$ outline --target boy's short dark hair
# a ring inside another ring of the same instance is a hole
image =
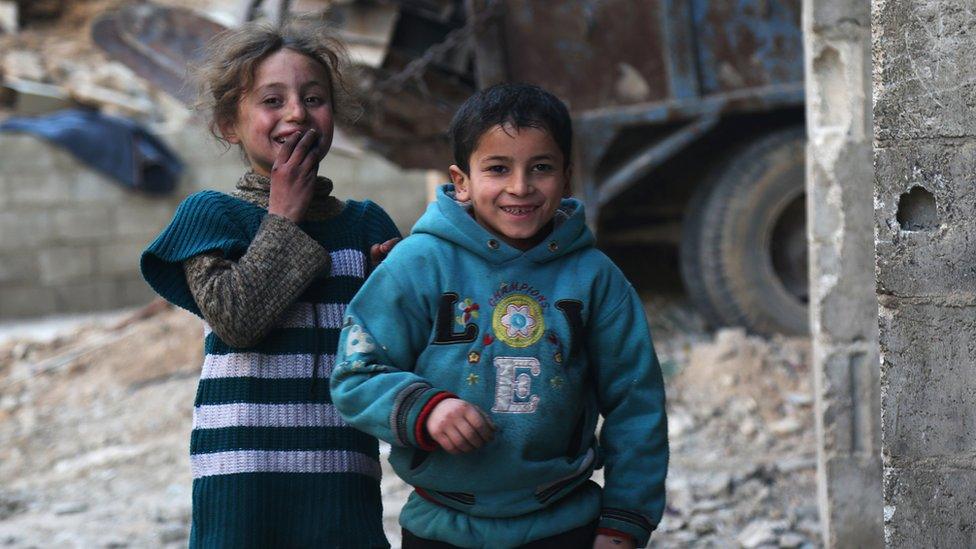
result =
[[[554,95],[535,85],[514,83],[504,83],[495,85],[475,93],[461,105],[454,116],[449,129],[449,135],[456,165],[465,173],[469,173],[469,160],[483,134],[498,125],[510,125],[516,129],[533,128],[546,130],[554,140],[564,156],[564,165],[569,166],[572,140],[572,128],[571,119],[566,105]]]

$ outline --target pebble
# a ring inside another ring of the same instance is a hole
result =
[[[795,549],[801,547],[808,540],[803,536],[794,532],[788,532],[781,535],[778,540],[780,548],[785,549]]]
[[[764,545],[772,544],[777,542],[777,537],[775,533],[771,522],[763,520],[756,520],[747,525],[742,531],[737,538],[738,542],[746,549],[754,549]]]
[[[171,523],[162,527],[159,531],[159,539],[162,544],[166,544],[186,541],[188,537],[188,531],[186,525],[181,523]]]
[[[710,534],[716,530],[714,521],[711,516],[701,515],[696,515],[690,519],[688,525],[689,529],[697,534],[702,535]]]
[[[794,418],[788,417],[775,422],[770,425],[770,429],[775,435],[782,436],[793,434],[799,432],[803,427],[801,423]]]
[[[67,515],[80,513],[86,511],[88,508],[88,504],[83,502],[63,502],[56,504],[51,508],[55,515]]]

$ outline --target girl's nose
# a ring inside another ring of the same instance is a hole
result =
[[[300,99],[289,101],[287,108],[286,120],[290,122],[300,122],[304,121],[306,114],[305,106]]]

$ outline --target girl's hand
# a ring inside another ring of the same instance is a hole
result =
[[[593,549],[635,549],[635,544],[634,539],[628,536],[616,535],[599,534],[594,538]]]
[[[313,196],[318,170],[318,166],[322,158],[318,145],[320,141],[318,132],[311,129],[303,133],[299,132],[291,134],[279,150],[271,171],[271,186],[268,211],[286,218],[296,223],[302,220]]]
[[[374,268],[376,266],[385,259],[392,249],[402,238],[394,238],[380,244],[371,245],[370,252],[371,263]]]
[[[470,452],[482,446],[494,438],[495,427],[478,407],[466,401],[456,398],[449,398],[438,403],[430,413],[426,425],[427,430],[430,435],[443,449],[452,454]]]

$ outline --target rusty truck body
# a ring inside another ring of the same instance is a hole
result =
[[[743,325],[756,332],[806,333],[807,268],[804,193],[804,122],[803,51],[799,0],[332,0],[327,13],[355,54],[367,59],[354,83],[366,106],[361,122],[348,130],[363,136],[369,145],[403,167],[444,169],[451,160],[444,132],[457,105],[477,89],[505,80],[543,85],[566,101],[574,117],[574,188],[601,240],[664,244],[678,250],[681,274],[691,299],[714,325]],[[289,2],[278,0],[279,17],[287,11]],[[247,14],[255,17],[258,2],[251,1]]]

